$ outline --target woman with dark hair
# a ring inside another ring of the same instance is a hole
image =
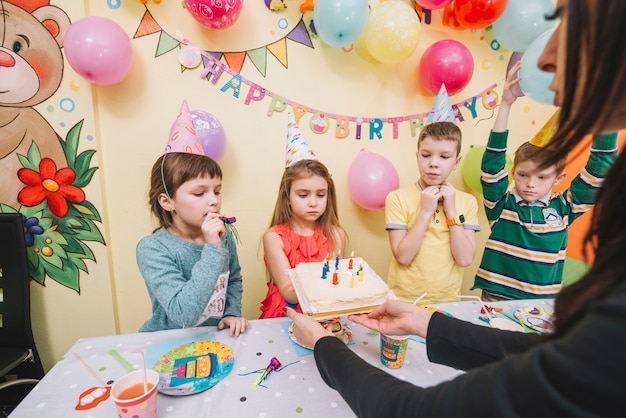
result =
[[[294,321],[294,334],[304,345],[313,346],[317,366],[324,381],[340,393],[358,416],[385,417],[433,416],[440,417],[544,416],[552,417],[601,416],[625,416],[626,399],[623,381],[626,375],[626,259],[626,217],[622,214],[626,203],[626,156],[622,153],[609,173],[601,189],[586,242],[594,247],[595,258],[592,268],[580,281],[562,290],[555,300],[555,332],[544,337],[495,329],[469,323],[402,302],[390,300],[369,314],[350,316],[352,321],[387,334],[414,334],[425,337],[428,356],[431,361],[468,371],[457,378],[430,388],[416,387],[368,364],[349,350],[342,342],[328,334],[315,320],[292,311],[287,312]],[[559,127],[550,144],[555,150],[554,159],[562,158],[589,135],[626,128],[626,49],[623,45],[623,28],[626,21],[626,2],[602,0],[558,0],[555,17],[562,20],[538,61],[540,69],[556,74],[550,88],[555,91],[555,105],[562,107]]]

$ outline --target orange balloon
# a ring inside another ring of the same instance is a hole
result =
[[[462,26],[469,29],[480,29],[485,28],[497,20],[502,14],[507,6],[508,0],[454,0],[454,6],[455,16],[458,23]]]

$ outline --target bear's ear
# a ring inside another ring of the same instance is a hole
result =
[[[44,27],[48,30],[58,43],[59,47],[63,47],[63,42],[65,34],[71,23],[70,19],[63,10],[55,6],[43,6],[33,11],[32,15],[41,22]]]

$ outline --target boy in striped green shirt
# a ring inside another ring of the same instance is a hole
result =
[[[482,289],[482,298],[489,301],[507,299],[527,299],[553,297],[560,291],[568,237],[568,227],[576,219],[593,207],[596,193],[617,154],[616,133],[600,135],[593,138],[590,156],[584,169],[572,181],[568,190],[560,193],[551,193],[552,187],[564,181],[565,160],[542,168],[542,163],[550,157],[550,150],[546,148],[537,153],[537,146],[531,141],[523,144],[516,150],[512,172],[514,185],[509,191],[506,164],[507,124],[511,106],[520,93],[518,73],[520,66],[518,62],[509,71],[502,96],[501,103],[481,164],[484,204],[491,231],[472,289]]]

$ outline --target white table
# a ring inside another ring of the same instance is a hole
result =
[[[81,393],[93,386],[101,385],[72,353],[77,353],[102,380],[109,383],[121,377],[126,371],[123,365],[107,352],[115,348],[133,367],[141,367],[141,355],[128,351],[144,347],[149,365],[153,365],[160,355],[184,343],[200,339],[218,340],[226,344],[233,350],[235,357],[234,367],[228,376],[211,389],[192,395],[176,397],[158,394],[157,405],[159,417],[284,417],[288,416],[309,417],[349,417],[354,415],[338,393],[327,386],[321,379],[316,368],[312,351],[301,348],[291,341],[287,331],[290,321],[286,318],[250,321],[250,328],[238,338],[230,338],[227,330],[218,331],[213,327],[205,327],[79,339],[12,413],[11,418],[28,417],[114,417],[116,413],[112,398],[107,399],[92,409],[80,411],[74,408]],[[399,369],[386,369],[380,363],[378,334],[356,324],[348,322],[353,332],[352,350],[370,363],[401,379],[423,387],[430,386],[452,379],[463,372],[448,367],[430,363],[427,358],[425,346],[417,336],[410,341],[404,365]],[[479,319],[481,306],[476,300],[436,305],[456,317],[486,326],[485,322]],[[259,374],[245,374],[266,367],[272,357],[277,357],[285,368],[279,372],[273,372],[263,386],[252,386]],[[506,308],[515,306],[552,308],[552,300],[527,300],[491,303],[487,305]]]

